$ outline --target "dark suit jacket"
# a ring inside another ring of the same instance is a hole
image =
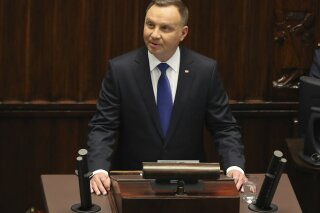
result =
[[[244,168],[243,146],[241,142],[241,135],[236,122],[229,109],[227,96],[218,75],[217,63],[213,60],[180,46],[181,55],[180,69],[177,88],[171,120],[167,138],[162,138],[160,123],[156,106],[155,97],[153,92],[147,52],[145,47],[108,61],[108,73],[103,81],[97,104],[97,110],[89,125],[90,131],[88,140],[89,152],[88,157],[89,169],[93,171],[99,169],[141,170],[143,162],[153,162],[159,159],[166,159],[195,160],[206,161],[203,143],[203,130],[206,125],[212,134],[221,159],[220,163],[224,169],[230,166],[237,166]]]
[[[315,50],[315,52],[312,65],[311,66],[310,72],[310,76],[317,78],[320,78],[320,48],[319,48]]]

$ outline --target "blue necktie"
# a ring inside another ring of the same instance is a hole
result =
[[[173,103],[172,100],[172,95],[169,81],[166,74],[166,71],[169,66],[169,65],[165,63],[161,63],[157,66],[161,72],[161,75],[158,81],[157,92],[157,106],[159,114],[161,126],[163,133],[164,136],[167,136],[167,132],[170,122],[171,115]]]

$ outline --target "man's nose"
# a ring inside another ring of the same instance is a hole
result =
[[[151,36],[153,39],[160,39],[161,36],[158,28],[156,28],[152,31]]]

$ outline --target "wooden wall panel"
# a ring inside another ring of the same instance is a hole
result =
[[[85,141],[87,133],[87,128],[88,118],[72,118],[38,117],[33,114],[33,117],[21,118],[0,118],[0,143],[1,167],[2,173],[0,183],[3,195],[0,201],[1,211],[6,212],[26,212],[27,209],[34,206],[44,210],[44,204],[42,198],[42,194],[40,178],[40,174],[74,174],[75,166],[75,159],[77,155],[77,149],[85,147]]]
[[[1,60],[0,67],[0,101],[47,101],[51,102],[62,101],[80,101],[95,100],[100,87],[100,83],[106,70],[106,64],[108,59],[138,47],[142,45],[142,31],[144,12],[147,2],[139,1],[129,1],[125,2],[119,1],[98,1],[76,0],[65,1],[61,0],[50,0],[46,1],[36,0],[17,1],[2,0],[1,5],[0,27],[1,32],[0,43]]]
[[[293,117],[288,117],[284,116],[276,117],[271,116],[267,118],[264,117],[260,118],[249,118],[239,119],[240,124],[242,129],[243,139],[245,145],[246,167],[246,171],[249,173],[265,173],[268,165],[275,150],[285,151],[285,145],[284,140],[288,137],[292,137],[293,131]]]
[[[11,1],[1,1],[0,6],[0,12],[1,10],[0,19],[1,32],[0,49],[1,54],[0,61],[0,101],[7,100],[16,99],[23,100],[24,96],[23,92],[26,86],[25,81],[26,76],[25,71],[26,62],[25,53],[26,48],[27,48],[25,44],[27,27],[25,20],[27,20],[28,14],[27,10],[29,1],[24,1],[15,0]]]
[[[103,1],[73,0],[66,1],[60,0],[27,0],[23,1],[15,0],[2,0],[0,4],[0,53],[0,102],[17,101],[46,101],[53,102],[62,101],[81,102],[96,99],[102,77],[105,73],[107,60],[143,45],[142,33],[145,10],[148,0],[134,1],[125,1],[107,0]],[[236,0],[234,1],[206,0],[197,1],[185,0],[190,9],[190,32],[184,44],[189,47],[203,54],[218,60],[221,75],[231,99],[238,101],[281,101],[282,95],[280,99],[273,96],[274,92],[271,88],[274,77],[274,49],[275,1]],[[316,12],[316,21],[320,18]]]

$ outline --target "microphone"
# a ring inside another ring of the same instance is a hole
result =
[[[278,207],[274,204],[271,203],[274,195],[287,161],[283,156],[282,152],[277,150],[275,151],[274,151],[272,159],[268,167],[267,172],[265,175],[265,178],[261,188],[260,192],[256,201],[248,206],[249,209],[256,212],[273,212],[278,210]]]
[[[92,213],[97,212],[101,210],[100,206],[93,204],[92,203],[91,195],[90,190],[90,178],[91,174],[88,170],[87,159],[87,150],[85,149],[80,149],[78,152],[79,156],[76,158],[77,168],[76,173],[78,177],[80,193],[80,197],[81,203],[79,204],[75,204],[71,206],[71,210],[78,213]]]

